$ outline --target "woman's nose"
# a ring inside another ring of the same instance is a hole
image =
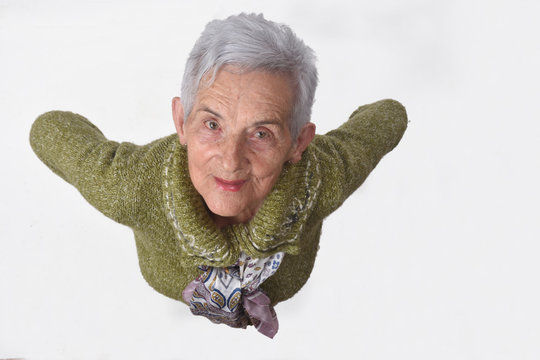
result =
[[[244,142],[240,139],[235,137],[230,139],[224,143],[224,145],[221,150],[222,166],[225,171],[232,173],[238,171],[242,169],[246,162],[246,156]]]

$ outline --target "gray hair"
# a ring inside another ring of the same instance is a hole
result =
[[[260,70],[275,73],[281,73],[290,76],[295,88],[295,95],[289,127],[292,138],[296,139],[302,126],[310,120],[314,96],[318,80],[317,71],[315,64],[316,58],[312,49],[304,44],[287,25],[277,23],[264,19],[263,14],[242,14],[231,16],[224,20],[214,20],[208,23],[193,48],[186,63],[181,90],[181,99],[186,120],[191,112],[201,80],[207,72],[214,71],[209,86],[222,66],[233,65],[244,71]]]

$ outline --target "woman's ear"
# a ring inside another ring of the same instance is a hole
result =
[[[290,157],[289,158],[289,162],[296,163],[301,160],[302,154],[306,149],[313,139],[315,134],[316,127],[314,123],[308,122],[302,127],[296,140],[296,144],[294,146]]]
[[[172,111],[173,119],[179,138],[180,144],[185,145],[187,144],[184,129],[184,112],[183,107],[181,103],[181,99],[178,97],[174,97],[172,100]]]

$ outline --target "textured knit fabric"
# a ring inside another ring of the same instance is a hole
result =
[[[71,112],[53,111],[41,115],[33,124],[30,134],[31,145],[36,154],[52,171],[77,188],[88,202],[105,215],[117,222],[130,227],[134,232],[141,271],[147,282],[160,293],[182,301],[182,290],[202,272],[197,266],[229,267],[238,260],[242,251],[252,258],[264,258],[283,251],[285,256],[277,272],[261,286],[274,305],[293,296],[306,282],[312,270],[318,248],[323,219],[339,207],[352,192],[359,187],[383,156],[398,144],[407,126],[407,117],[404,107],[395,100],[383,100],[375,103],[359,107],[342,126],[324,135],[317,135],[302,156],[302,160],[294,165],[286,164],[276,184],[250,223],[217,228],[208,213],[203,200],[191,183],[188,171],[186,148],[180,145],[176,133],[141,146],[126,142],[109,141],[98,128],[82,116]]]

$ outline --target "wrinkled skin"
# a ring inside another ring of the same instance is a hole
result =
[[[279,177],[285,162],[297,163],[315,135],[315,124],[309,123],[304,125],[296,139],[292,139],[288,126],[294,97],[294,89],[286,75],[257,71],[241,73],[230,68],[224,68],[218,72],[214,82],[208,87],[201,87],[198,92],[191,112],[186,120],[179,97],[175,97],[172,102],[173,116],[180,143],[187,146],[188,156],[188,165],[191,181],[204,200],[216,224],[221,227],[229,224],[244,223],[253,218]]]

